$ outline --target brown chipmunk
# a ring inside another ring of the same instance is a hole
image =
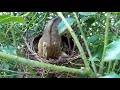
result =
[[[54,58],[58,58],[64,56],[62,57],[67,57],[69,56],[65,53],[61,51],[61,37],[62,36],[58,35],[58,31],[56,30],[57,28],[57,26],[61,21],[60,17],[55,17],[57,18],[54,18],[47,23],[44,29],[43,35],[40,39],[38,45],[38,55],[44,57],[45,59]]]

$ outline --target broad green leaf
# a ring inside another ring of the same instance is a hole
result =
[[[12,46],[6,46],[2,48],[1,51],[3,51],[3,52],[16,55],[16,48]]]
[[[96,35],[94,35],[87,39],[87,42],[92,43],[96,41],[97,39],[98,41],[98,36]]]
[[[17,22],[22,23],[26,21],[21,17],[11,16],[13,17],[8,17],[0,20],[0,24],[3,24],[11,22]]]
[[[99,55],[95,55],[94,57],[88,59],[88,60],[93,61],[101,61],[97,58],[98,56]]]
[[[3,64],[3,69],[9,70],[9,65],[7,64]]]
[[[4,49],[3,48],[2,44],[1,46],[0,44],[0,50]]]
[[[116,35],[114,33],[110,32],[109,32],[108,36],[110,42],[111,41],[117,40]]]
[[[88,25],[86,26],[90,26],[94,23],[95,19],[96,18],[92,17],[90,18],[84,22]]]
[[[120,20],[118,20],[115,24],[115,26],[120,25]]]
[[[10,68],[8,64],[4,63],[0,65],[0,69],[4,69],[9,70],[9,68]]]
[[[91,17],[84,17],[80,19],[80,22],[83,22],[89,19]]]
[[[108,74],[108,75],[100,77],[98,78],[120,78],[120,75],[114,74]]]
[[[91,60],[90,61],[94,60],[92,61],[97,61],[101,59],[102,57],[103,48],[100,48],[104,46],[100,45],[95,45],[95,47],[93,43],[92,46],[90,48],[91,53],[93,53],[93,57],[89,59]]]
[[[10,15],[1,15],[0,17],[0,21],[3,19],[10,17]]]
[[[114,41],[108,45],[106,50],[104,59],[105,61],[116,60],[116,59],[120,60],[120,39],[115,41]]]
[[[84,16],[93,15],[97,13],[98,12],[79,12],[80,15],[86,15]]]
[[[120,14],[120,12],[110,12],[113,14]]]
[[[61,22],[58,26],[58,28],[57,26],[58,33],[60,36],[67,28],[63,21],[61,21]],[[75,21],[74,18],[66,18],[66,20],[69,24],[71,26],[74,22]]]

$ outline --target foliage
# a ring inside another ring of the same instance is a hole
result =
[[[58,32],[60,36],[63,32],[65,32],[65,31],[67,28],[64,23],[63,20],[58,26]],[[71,26],[73,24],[75,20],[73,19],[75,18],[66,18],[66,20]]]
[[[114,41],[107,46],[107,49],[105,55],[104,60],[108,61],[113,60],[120,60],[120,48],[119,50],[120,46],[120,39],[116,41]]]
[[[114,74],[108,74],[108,75],[100,77],[101,78],[120,78],[120,75]]]
[[[92,72],[96,74],[98,73],[102,75],[100,78],[119,78],[119,73],[120,75],[119,68],[120,70],[119,65],[120,65],[119,61],[120,57],[119,58],[120,50],[120,18],[120,13],[118,12],[110,12],[106,13],[107,12],[76,12],[77,17],[79,21],[79,23],[78,23],[74,14],[75,13],[68,12],[64,12],[62,13],[68,23],[75,33],[76,34],[72,36],[72,35],[73,34],[69,33],[72,37],[72,38],[77,37],[82,48],[85,53],[85,57],[86,56],[88,61],[87,61],[91,69],[95,69],[94,68],[92,64],[93,61],[96,69],[96,72]],[[43,32],[46,22],[51,19],[58,15],[58,13],[54,12],[5,12],[1,12],[0,15],[0,51],[19,56],[24,57],[26,58],[23,52],[25,44],[24,45],[23,36],[25,36],[26,38],[30,38],[41,32]],[[35,70],[31,67],[26,66],[15,62],[9,62],[3,59],[0,59],[0,77],[5,78],[11,78],[32,77],[45,77],[45,75],[42,75],[38,76]],[[58,26],[58,30],[59,34],[64,35],[66,31],[68,28],[64,22],[63,20]],[[89,48],[85,51],[86,49],[86,45],[84,50],[81,41],[84,41],[83,38],[85,39]],[[104,73],[99,72],[100,66],[103,65],[103,67],[102,72]],[[81,35],[81,31],[79,30],[82,30],[84,34],[84,37]],[[89,50],[91,54],[91,57],[87,54],[88,52]],[[74,30],[74,27],[78,27],[77,30]],[[110,19],[107,21],[107,17]],[[108,32],[107,30],[106,26],[107,28],[108,26]],[[105,35],[108,34],[106,38]],[[103,62],[101,65],[101,60]],[[23,74],[26,72],[28,74]],[[109,13],[109,16],[110,17],[108,17],[108,13]]]

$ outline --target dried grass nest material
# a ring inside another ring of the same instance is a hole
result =
[[[71,53],[70,57],[66,58],[61,62],[55,62],[59,59],[51,59],[47,60],[42,58],[43,57],[39,57],[37,53],[38,51],[38,44],[39,40],[42,36],[42,33],[39,33],[39,34],[27,40],[24,36],[23,38],[25,43],[25,48],[24,53],[25,57],[30,59],[40,61],[45,63],[56,64],[56,65],[69,67],[78,68],[78,69],[84,66],[83,61],[81,58],[81,55],[77,54],[80,52],[77,49],[77,47],[75,45],[74,46],[72,42],[70,51]],[[64,77],[69,78],[76,78],[80,76],[70,73],[61,72],[55,71],[50,71],[46,69],[42,68],[36,68],[38,67],[32,69],[35,70],[37,74],[36,78],[37,77],[41,77],[46,78],[44,77],[51,78],[60,78]],[[68,47],[65,47],[71,44],[69,42],[69,44],[65,42],[68,42],[68,38],[67,40],[65,36],[60,37],[62,38],[62,47],[64,52],[66,52],[68,49]],[[68,52],[67,54],[69,55]],[[71,38],[70,40],[72,40]],[[47,72],[49,73],[46,73]]]
[[[32,37],[28,40],[27,41],[25,37],[23,37],[23,38],[26,45],[26,49],[24,53],[25,53],[25,55],[31,59],[36,60],[47,63],[55,64],[56,63],[69,63],[74,60],[81,59],[81,55],[78,55],[76,51],[76,54],[74,49],[74,52],[72,48],[71,51],[71,52],[75,53],[71,55],[70,54],[68,58],[65,58],[59,62],[60,61],[56,61],[59,59],[51,59],[47,60],[42,58],[43,57],[38,56],[37,51],[38,53],[38,44],[39,40],[42,36],[42,34],[40,33],[34,37]],[[65,45],[69,43],[66,43],[67,39],[66,40],[65,42],[65,36],[60,37],[64,39],[62,39],[63,41],[62,40],[63,45],[62,45],[64,49],[64,51],[69,49],[67,48],[69,47],[65,47],[69,45]],[[74,46],[73,48],[75,48]]]

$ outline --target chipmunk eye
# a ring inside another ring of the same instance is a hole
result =
[[[47,56],[47,53],[44,53],[44,56]]]

